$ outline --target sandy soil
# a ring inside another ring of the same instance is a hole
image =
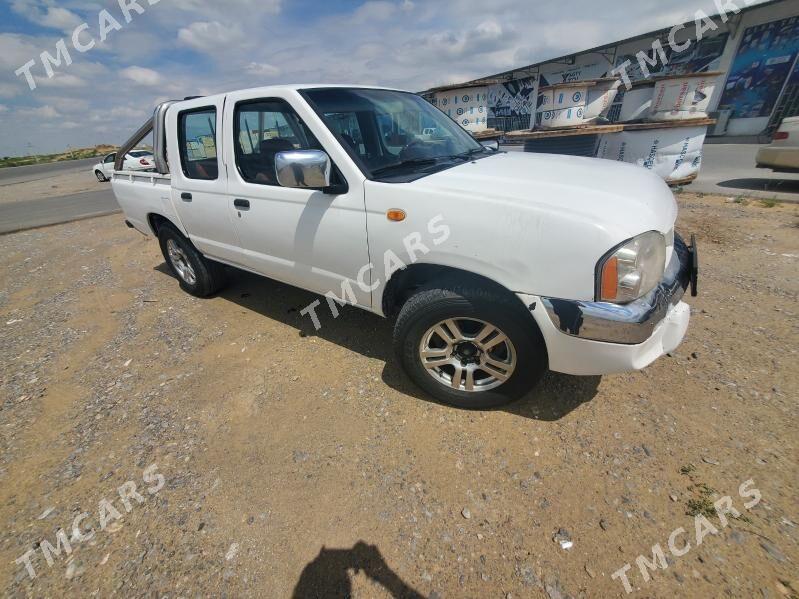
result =
[[[42,596],[491,597],[627,596],[621,582],[610,577],[626,564],[635,597],[798,596],[799,520],[797,449],[799,215],[796,207],[733,203],[722,198],[682,195],[679,231],[698,234],[702,253],[701,296],[692,300],[692,325],[682,346],[644,371],[598,379],[550,375],[532,395],[502,411],[464,412],[431,402],[407,381],[390,352],[391,323],[352,308],[317,332],[297,312],[313,299],[309,293],[237,272],[230,287],[213,299],[199,300],[182,293],[164,265],[155,242],[125,228],[119,215],[1,237],[0,348],[3,370],[0,403],[0,588],[5,596]],[[665,550],[667,565],[645,579],[635,562],[657,543]],[[71,536],[76,516],[84,513],[68,554],[48,551],[61,527]],[[696,546],[695,512],[704,510],[715,531]],[[750,478],[762,498],[749,510],[738,487]],[[739,517],[715,515],[711,503],[729,495]],[[677,557],[668,550],[669,535],[681,526],[675,549],[690,543],[689,552]],[[28,552],[36,579],[14,561]]]
[[[110,183],[100,183],[95,177],[91,169],[87,167],[79,171],[63,173],[58,173],[52,176],[26,182],[0,185],[0,204],[68,195],[91,191],[99,191],[105,189],[110,189]]]

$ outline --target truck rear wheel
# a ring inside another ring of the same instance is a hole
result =
[[[163,225],[159,228],[158,235],[161,250],[167,264],[183,290],[197,297],[207,297],[213,294],[223,287],[226,279],[223,265],[206,258],[180,233],[170,225]]]
[[[405,371],[416,384],[439,401],[461,408],[478,409],[501,406],[519,398],[534,387],[546,371],[548,363],[544,340],[535,323],[516,299],[498,291],[454,284],[422,290],[410,298],[401,309],[394,330],[394,347]]]

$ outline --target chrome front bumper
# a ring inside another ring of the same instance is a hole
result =
[[[674,251],[660,284],[645,296],[625,305],[606,302],[595,302],[577,301],[542,297],[542,302],[553,324],[563,333],[588,340],[635,345],[642,343],[650,338],[659,323],[663,321],[670,309],[680,302],[689,284],[692,288],[692,294],[696,296],[696,279],[698,271],[696,244],[693,240],[693,247],[688,247],[680,237],[675,234]]]

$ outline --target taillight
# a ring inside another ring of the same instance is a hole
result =
[[[149,162],[145,159],[143,158],[139,160],[140,164],[145,166],[149,166]]]
[[[789,138],[789,133],[787,132],[782,131],[778,131],[773,135],[773,140],[784,140]]]

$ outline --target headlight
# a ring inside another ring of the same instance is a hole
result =
[[[597,267],[597,300],[623,304],[638,299],[656,287],[662,278],[665,270],[666,242],[662,233],[651,231],[636,237],[617,248],[603,258]]]

